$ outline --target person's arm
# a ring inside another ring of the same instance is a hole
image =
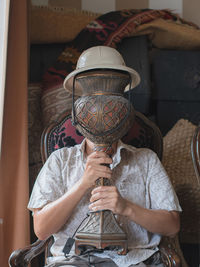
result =
[[[96,211],[104,209],[109,209],[115,214],[117,214],[125,216],[129,219],[140,225],[144,228],[150,232],[159,234],[167,236],[173,236],[179,231],[180,227],[179,212],[174,211],[146,209],[121,197],[116,187],[112,186],[101,186],[96,188],[92,191],[92,195],[90,201],[93,203],[89,206],[92,211]]]
[[[111,178],[112,171],[107,167],[100,164],[112,164],[112,159],[106,155],[106,153],[96,151],[98,152],[94,152],[87,157],[86,167],[82,178],[67,192],[63,196],[39,209],[34,209],[33,217],[34,221],[34,231],[38,238],[42,240],[46,238],[52,234],[58,232],[62,226],[66,223],[73,211],[76,206],[85,194],[89,188],[90,188],[94,185],[96,180],[101,177]]]

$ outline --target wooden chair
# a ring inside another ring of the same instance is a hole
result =
[[[75,129],[71,122],[71,117],[70,112],[66,112],[60,117],[59,121],[54,122],[45,129],[42,136],[41,141],[41,151],[43,163],[44,163],[50,154],[57,149],[64,147],[69,147],[79,143],[83,140],[83,136]],[[140,112],[136,112],[135,116],[135,120],[130,130],[122,139],[123,142],[132,145],[136,147],[146,147],[151,149],[155,152],[161,160],[162,156],[163,140],[160,131],[157,126]],[[50,243],[52,243],[53,238],[49,237],[48,239],[42,241],[38,240],[31,245],[25,248],[14,251],[11,255],[9,259],[10,267],[25,267],[29,264],[32,259],[41,253],[47,248],[48,248]],[[181,264],[184,260],[179,246],[178,237],[174,238],[169,238],[163,237],[160,245],[160,249],[163,261],[165,264],[165,266],[171,267],[188,266]]]

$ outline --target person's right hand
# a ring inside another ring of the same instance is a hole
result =
[[[111,169],[107,166],[101,165],[104,164],[110,164],[112,163],[112,159],[104,152],[100,151],[96,151],[92,153],[87,157],[86,168],[85,166],[85,171],[82,178],[82,184],[88,188],[90,188],[95,185],[95,181],[99,178],[102,177],[110,179],[112,174],[112,173]]]

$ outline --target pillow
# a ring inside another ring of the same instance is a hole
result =
[[[67,110],[71,110],[72,108],[72,95],[65,90],[64,89],[62,85],[60,86],[54,86],[50,89],[44,91],[41,98],[42,116],[43,126],[46,127],[52,122],[59,118],[61,114]],[[77,99],[77,98],[78,97],[74,98]]]
[[[179,199],[183,211],[181,215],[181,222],[180,241],[184,243],[195,243],[199,242],[200,230],[200,220],[196,218],[200,218],[200,189],[195,173],[192,160],[191,151],[191,142],[196,126],[187,120],[181,118],[174,126],[166,135],[163,140],[163,164],[171,180]]]
[[[44,43],[65,43],[73,40],[76,36],[87,24],[95,19],[99,14],[86,11],[83,11],[70,8],[60,7],[36,6],[31,6],[29,13],[30,37],[30,42],[35,44]]]

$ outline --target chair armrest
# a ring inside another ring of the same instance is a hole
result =
[[[43,252],[48,244],[53,238],[52,236],[44,240],[38,240],[34,243],[22,249],[20,249],[13,251],[9,258],[9,266],[12,267],[27,267],[31,260]]]
[[[184,257],[180,248],[178,235],[176,235],[176,236],[172,238],[170,237],[163,237],[159,246],[160,251],[163,262],[167,267],[188,267],[187,263],[185,261]]]
[[[180,267],[181,265],[180,257],[179,256],[173,248],[168,246],[160,246],[161,257],[163,262],[166,267]]]

